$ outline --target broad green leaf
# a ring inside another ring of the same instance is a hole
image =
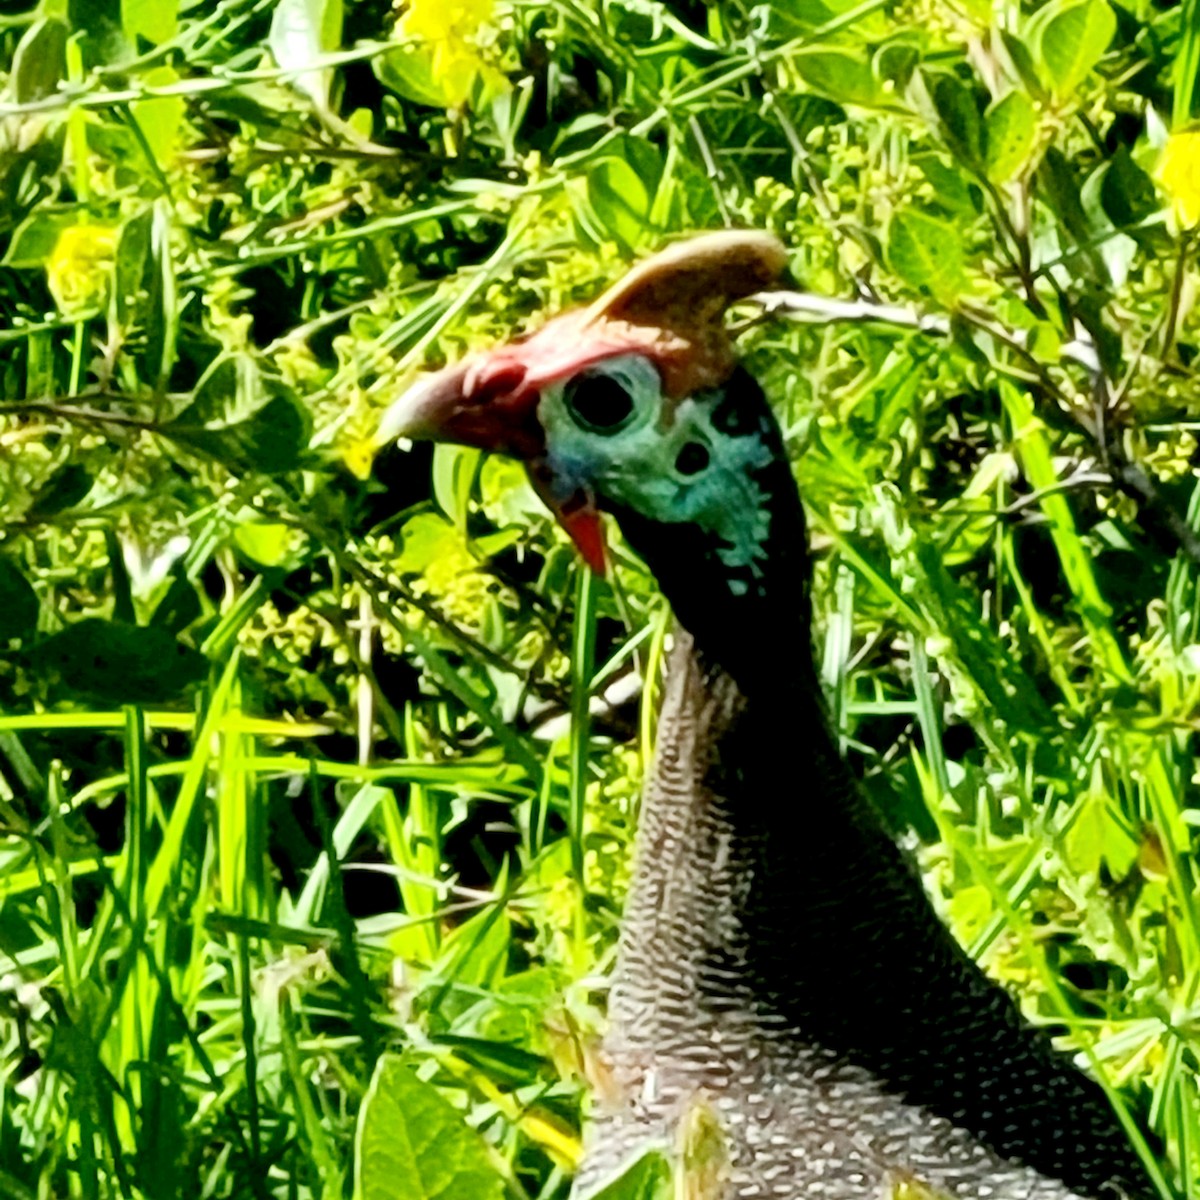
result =
[[[862,55],[834,49],[816,48],[802,50],[793,55],[789,61],[791,66],[813,90],[840,103],[876,107],[891,101],[873,74],[869,61]]]
[[[373,65],[375,73],[380,82],[401,96],[429,107],[438,108],[450,108],[450,98],[434,74],[431,56],[427,52],[406,47],[398,47],[374,60]]]
[[[67,20],[74,33],[81,36],[87,66],[110,66],[119,64],[132,56],[131,44],[124,32],[122,20],[122,0],[67,0]]]
[[[1010,180],[1028,167],[1036,131],[1036,114],[1031,99],[1022,91],[1014,89],[990,107],[985,116],[985,145],[986,173],[993,182],[1000,183]]]
[[[39,614],[39,602],[35,591],[24,575],[11,560],[0,556],[0,645],[14,638],[24,638],[35,630]]]
[[[616,152],[600,158],[587,173],[587,199],[592,219],[602,227],[602,240],[616,240],[627,252],[634,253],[644,245],[651,222],[650,217],[662,172],[662,164],[657,150],[644,140],[624,136],[616,144]]]
[[[422,1080],[403,1058],[387,1053],[379,1059],[359,1113],[356,1137],[356,1171],[354,1200],[502,1200],[506,1184],[482,1139],[433,1085]]]
[[[176,35],[179,0],[121,0],[121,15],[124,32],[130,43],[136,46],[139,38],[158,46],[170,40]]]
[[[299,565],[306,539],[304,534],[290,525],[277,522],[249,520],[237,525],[232,534],[232,541],[239,552],[260,567],[269,568]]]
[[[978,187],[971,184],[966,174],[958,165],[947,160],[947,156],[941,153],[926,152],[913,155],[910,161],[925,177],[934,190],[934,201],[937,207],[953,218],[974,218],[979,212]]]
[[[317,66],[323,56],[341,45],[343,14],[342,0],[279,0],[273,14],[268,44],[277,63],[283,70],[297,73],[291,77],[292,84],[310,97],[318,111],[324,115],[329,114],[329,101],[333,70]]]
[[[950,303],[966,289],[965,258],[961,236],[954,225],[914,209],[905,209],[896,214],[887,229],[887,256],[894,270],[908,283],[943,303]]]
[[[885,44],[876,51],[872,59],[872,68],[875,76],[881,84],[891,83],[897,92],[902,92],[908,85],[913,73],[920,61],[920,47],[907,40],[896,39]]]
[[[149,703],[170,700],[207,674],[208,660],[161,629],[86,617],[33,647],[28,657],[40,676],[56,676],[61,685],[81,697],[116,703]]]
[[[219,356],[210,364],[195,389],[191,403],[170,422],[157,428],[160,434],[224,462],[236,471],[257,470],[272,474],[297,467],[309,442],[311,417],[304,405],[277,379],[263,375],[255,358],[245,351]]]
[[[1108,163],[1101,182],[1099,197],[1103,210],[1116,228],[1121,229],[1140,224],[1159,210],[1160,205],[1153,181],[1132,158],[1127,148],[1121,146]]]
[[[1101,790],[1090,792],[1078,802],[1070,824],[1063,837],[1062,849],[1064,858],[1071,869],[1080,875],[1095,875],[1099,870],[1102,862],[1107,863],[1110,872],[1116,877],[1121,877],[1132,867],[1137,858],[1138,844],[1121,823],[1110,815],[1100,780]]]
[[[12,60],[11,81],[14,99],[20,104],[36,101],[54,93],[65,72],[65,50],[69,31],[65,22],[55,19],[41,19],[31,24],[18,44]]]
[[[1060,100],[1070,98],[1104,55],[1116,31],[1116,19],[1106,0],[1052,0],[1028,23],[1027,38],[1040,75],[1052,94]]]
[[[236,472],[259,471],[265,474],[275,474],[293,469],[299,465],[310,436],[310,419],[307,411],[291,395],[280,393],[267,400],[261,407],[242,419],[198,425],[189,424],[187,411],[175,421],[158,427],[163,436],[222,462]]]
[[[401,531],[401,553],[393,566],[402,575],[423,574],[433,565],[463,554],[464,538],[452,522],[436,512],[425,512],[414,515],[405,522]],[[467,556],[467,562],[474,561]]]

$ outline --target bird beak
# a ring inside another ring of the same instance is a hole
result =
[[[533,487],[577,547],[585,562],[599,575],[607,571],[603,523],[592,493],[578,487],[563,495],[547,462],[544,432],[536,414],[541,392],[521,356],[521,342],[449,367],[416,383],[384,413],[376,439],[381,445],[401,437],[458,444],[501,454],[524,461]]]

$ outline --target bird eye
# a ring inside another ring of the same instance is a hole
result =
[[[633,411],[633,402],[629,392],[621,382],[609,375],[598,373],[583,373],[570,380],[565,386],[564,395],[567,405],[582,425],[597,432],[613,433],[628,420]]]

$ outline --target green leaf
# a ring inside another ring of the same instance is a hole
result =
[[[1102,263],[1092,243],[1094,230],[1082,202],[1080,188],[1073,164],[1056,147],[1049,147],[1035,173],[1039,197],[1058,219],[1061,227],[1083,251],[1072,260],[1073,269],[1081,276],[1098,277],[1102,272]]]
[[[902,91],[907,87],[914,72],[920,61],[920,47],[905,39],[897,39],[887,42],[874,53],[872,60],[872,68],[874,76],[881,84],[890,82],[897,91]]]
[[[482,1139],[433,1085],[422,1080],[402,1057],[388,1054],[379,1058],[358,1117],[354,1200],[501,1200],[506,1184]]]
[[[239,352],[219,356],[211,363],[195,389],[191,403],[170,422],[157,428],[160,434],[221,461],[238,472],[257,470],[272,474],[298,467],[309,442],[310,418],[307,408],[277,379],[264,375],[254,357],[250,353]]]
[[[125,35],[132,45],[137,45],[139,37],[157,46],[170,40],[176,35],[179,0],[121,0],[121,17]]]
[[[258,566],[264,568],[286,567],[291,570],[301,562],[306,541],[305,535],[290,525],[278,522],[249,520],[237,525],[232,534],[233,544],[242,555]]]
[[[225,423],[214,422],[204,426],[190,425],[186,419],[190,409],[175,421],[159,427],[162,435],[220,461],[236,472],[258,471],[267,474],[276,474],[294,469],[300,464],[310,436],[309,416],[306,409],[290,395],[280,392],[247,417]]]
[[[615,1178],[603,1181],[598,1188],[587,1193],[581,1200],[670,1200],[675,1193],[672,1182],[673,1173],[670,1162],[661,1150],[653,1149],[643,1154]]]
[[[26,31],[18,44],[12,60],[11,83],[14,98],[18,104],[33,102],[53,94],[65,74],[65,50],[69,30],[65,22],[55,19],[43,19],[34,22]]]
[[[134,102],[129,107],[145,141],[145,149],[155,166],[164,173],[169,171],[174,158],[177,138],[185,112],[185,101],[181,95],[151,96]],[[142,81],[145,86],[166,88],[179,81],[178,73],[170,67],[163,66],[144,73]]]
[[[979,214],[978,187],[973,187],[959,166],[949,161],[946,155],[940,152],[923,152],[912,155],[910,161],[913,166],[920,170],[934,190],[934,204],[946,214],[954,218],[972,219]]]
[[[662,164],[657,150],[642,139],[622,136],[615,144],[615,153],[599,158],[586,176],[586,197],[591,221],[603,227],[600,233],[601,240],[615,240],[628,252],[633,253],[643,246],[652,223],[650,217],[662,170]]]
[[[131,57],[131,46],[124,33],[122,25],[122,0],[67,0],[67,20],[75,34],[81,37],[86,65],[116,65]]]
[[[1102,862],[1106,862],[1113,875],[1121,877],[1132,867],[1137,857],[1138,844],[1117,820],[1110,816],[1103,789],[1086,794],[1078,803],[1070,824],[1063,837],[1063,856],[1068,866],[1076,873],[1082,875],[1093,875],[1097,873]]]
[[[988,178],[997,183],[1007,182],[1028,167],[1036,131],[1036,115],[1032,101],[1023,91],[1013,90],[990,107],[985,116],[985,148],[986,170]]]
[[[852,54],[845,51],[821,48],[799,50],[790,60],[790,64],[800,76],[813,90],[838,102],[877,108],[891,101],[876,79],[869,62],[862,54]]]
[[[1116,228],[1127,228],[1139,224],[1158,211],[1160,207],[1154,183],[1144,170],[1134,162],[1127,148],[1123,146],[1118,149],[1104,169],[1099,195],[1103,210]]]
[[[470,498],[482,454],[480,450],[443,443],[435,446],[432,483],[434,498],[441,509],[461,531],[466,532]]]
[[[972,169],[978,169],[983,163],[983,127],[974,93],[954,76],[942,73],[933,77],[929,84],[929,95],[937,115],[943,138],[955,157]]]
[[[91,489],[94,481],[92,473],[81,464],[67,463],[54,472],[37,494],[32,513],[39,518],[56,515],[81,503]]]
[[[1041,78],[1052,94],[1059,100],[1070,98],[1104,55],[1116,31],[1116,19],[1106,0],[1051,0],[1029,23],[1026,36]]]
[[[36,629],[39,613],[39,602],[33,587],[13,562],[8,558],[0,557],[0,645],[14,638],[24,638]]]
[[[2,265],[19,269],[44,268],[63,230],[86,222],[86,210],[81,206],[47,207],[38,208],[16,228],[2,261]]]
[[[964,250],[960,234],[954,225],[914,209],[906,209],[896,213],[889,226],[887,236],[887,255],[893,269],[908,283],[944,303],[950,303],[965,290]]]
[[[309,96],[320,113],[328,115],[333,69],[314,66],[326,54],[340,47],[343,18],[343,0],[279,0],[275,8],[268,38],[268,45],[277,63],[283,70],[297,73],[290,79],[294,86]]]
[[[179,310],[174,261],[171,252],[172,207],[166,199],[162,198],[155,202],[150,225],[150,255],[146,265],[145,279],[147,291],[145,322],[145,347],[141,356],[148,376],[160,388],[165,388],[177,358],[177,343],[179,324]]]
[[[38,674],[57,676],[61,684],[81,697],[117,703],[149,703],[170,700],[207,674],[208,663],[204,656],[180,643],[164,629],[87,617],[34,646],[29,657]]]
[[[382,84],[403,97],[433,108],[448,108],[450,100],[445,89],[434,75],[431,55],[427,51],[398,47],[374,60],[374,69],[376,76]]]

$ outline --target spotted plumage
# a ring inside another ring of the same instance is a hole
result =
[[[1104,1093],[1023,1021],[1013,1000],[984,976],[936,919],[916,873],[852,780],[827,727],[812,659],[804,515],[777,425],[756,381],[735,365],[718,319],[727,302],[762,284],[782,260],[776,243],[759,235],[729,233],[687,244],[644,266],[583,314],[560,318],[557,332],[577,339],[574,349],[549,332],[447,370],[389,415],[389,429],[497,448],[525,459],[537,488],[594,565],[603,564],[596,512],[609,511],[658,580],[678,619],[659,728],[657,758],[641,812],[637,865],[612,986],[605,1056],[613,1085],[597,1105],[572,1200],[584,1200],[643,1152],[658,1147],[674,1157],[692,1195],[707,1200],[820,1197],[847,1200],[950,1196],[968,1200],[1147,1200],[1154,1194]]]

